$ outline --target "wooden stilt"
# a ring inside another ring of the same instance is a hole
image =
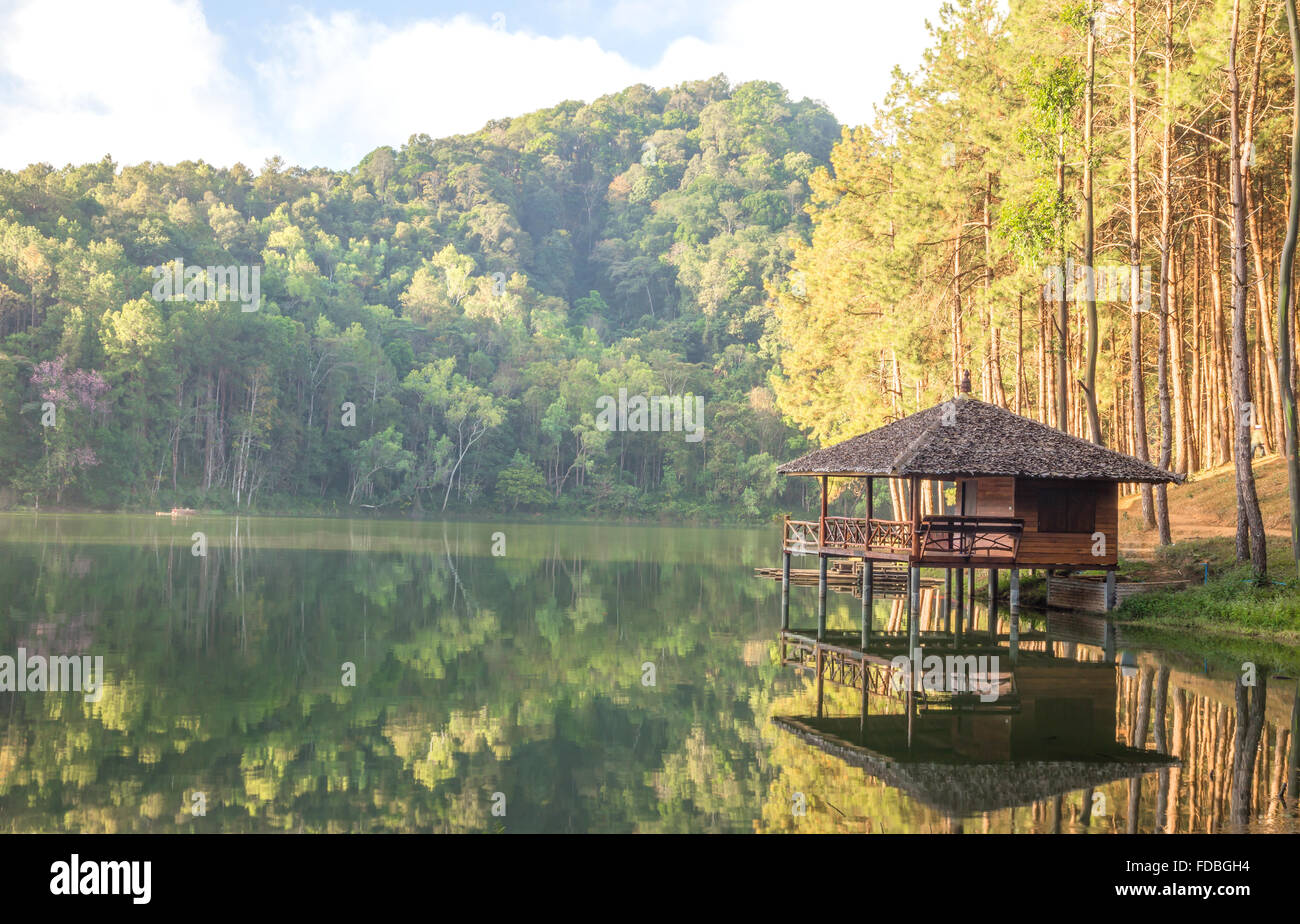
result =
[[[912,749],[914,730],[914,724],[917,702],[913,684],[909,684],[909,688],[906,695],[907,727],[907,749]]]
[[[997,615],[998,600],[997,596],[998,584],[998,570],[994,568],[989,568],[989,575],[987,592],[988,598],[988,632],[991,639],[996,636],[998,622]]]
[[[863,565],[861,646],[864,651],[869,647],[874,607],[874,562],[865,559]]]
[[[863,565],[863,603],[861,648],[865,651],[870,643],[871,625],[874,615],[874,563],[864,558]],[[869,543],[870,523],[874,515],[874,478],[869,476],[866,479],[865,504],[865,520],[864,527],[866,534],[864,541]],[[864,716],[865,712],[866,681],[864,673],[863,683],[864,691]]]
[[[787,550],[783,555],[782,578],[781,607],[781,628],[784,632],[789,629],[789,606],[790,584],[791,555]]]
[[[826,627],[827,591],[827,571],[828,563],[827,558],[823,553],[819,558],[818,610],[817,637],[818,642],[824,640]]]
[[[823,702],[824,680],[823,676],[824,656],[824,650],[819,644],[816,648],[815,664],[816,674],[816,717],[820,719],[823,715]]]
[[[907,619],[909,646],[909,653],[917,648],[919,643],[919,625],[920,621],[919,604],[919,570],[914,566],[908,566]]]
[[[955,581],[954,622],[954,629],[955,637],[959,638],[961,634],[965,617],[965,569],[959,567],[955,569],[954,577]]]
[[[969,611],[969,615],[968,630],[974,632],[976,625],[976,575],[977,569],[973,567],[969,569],[969,599],[968,603]]]
[[[952,599],[953,593],[953,568],[945,568],[944,614],[943,629],[945,633],[951,632]]]
[[[862,666],[861,677],[862,686],[861,691],[860,738],[864,744],[866,740],[866,723],[869,711],[869,690],[866,665],[864,661]]]
[[[1010,583],[1009,594],[1009,611],[1010,655],[1014,662],[1018,654],[1019,631],[1020,591],[1020,574],[1018,568],[1011,568],[1009,574]]]
[[[1104,611],[1108,613],[1116,607],[1116,572],[1113,568],[1106,571],[1105,585]]]
[[[954,647],[960,647],[963,629],[964,613],[963,595],[964,577],[964,569],[957,568],[954,575],[955,584],[954,617],[952,623],[952,627]]]
[[[825,547],[826,541],[826,522],[828,502],[828,476],[821,476],[820,481],[821,485],[821,495],[819,525],[818,535],[819,551]]]
[[[921,619],[920,570],[919,566],[914,566],[909,569],[909,590],[911,597],[911,610],[916,620],[916,634],[919,640],[919,635]]]

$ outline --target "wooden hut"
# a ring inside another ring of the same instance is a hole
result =
[[[1106,570],[1107,608],[1113,606],[1118,540],[1118,487],[1121,482],[1178,483],[1183,477],[962,394],[955,398],[834,445],[815,450],[777,468],[782,475],[818,477],[821,490],[820,516],[814,521],[784,518],[783,572],[788,574],[791,554],[816,554],[824,576],[828,556],[862,559],[864,592],[870,593],[874,562],[897,562],[908,570],[909,584],[914,589],[920,567],[955,570],[959,594],[968,570],[973,597],[975,568],[989,568],[992,593],[999,568],[1010,570],[1013,607],[1018,604],[1019,568]],[[863,516],[827,516],[829,478],[866,479]],[[896,508],[887,518],[876,514],[874,492],[879,479],[893,480],[890,493]]]

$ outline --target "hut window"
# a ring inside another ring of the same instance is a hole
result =
[[[1095,527],[1096,507],[1096,495],[1091,485],[1050,482],[1042,485],[1039,493],[1038,516],[1038,531],[1053,533],[1092,533]]]

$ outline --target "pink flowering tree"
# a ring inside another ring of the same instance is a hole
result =
[[[41,420],[45,454],[44,489],[54,495],[55,504],[61,503],[64,492],[81,471],[99,463],[88,439],[95,415],[106,411],[105,395],[109,387],[98,371],[67,368],[67,356],[61,355],[54,359],[39,363],[35,367],[31,381],[38,391],[41,405]]]

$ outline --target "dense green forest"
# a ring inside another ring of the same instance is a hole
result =
[[[782,500],[773,462],[804,447],[798,432],[783,423],[771,390],[769,280],[785,274],[796,244],[807,239],[809,182],[841,134],[837,120],[819,103],[791,101],[780,86],[762,81],[733,86],[722,76],[661,91],[639,85],[607,97],[489,123],[474,135],[437,140],[419,134],[397,149],[381,146],[350,171],[296,168],[272,158],[259,172],[197,163],[31,167],[0,174],[0,489],[0,506],[297,511],[551,511],[608,516],[766,517]],[[703,395],[706,434],[698,443],[673,432],[613,432],[596,427],[598,397],[631,395]],[[255,312],[234,301],[185,296],[233,265],[259,269],[261,300]],[[205,274],[195,287],[157,298],[160,271],[178,261]]]

